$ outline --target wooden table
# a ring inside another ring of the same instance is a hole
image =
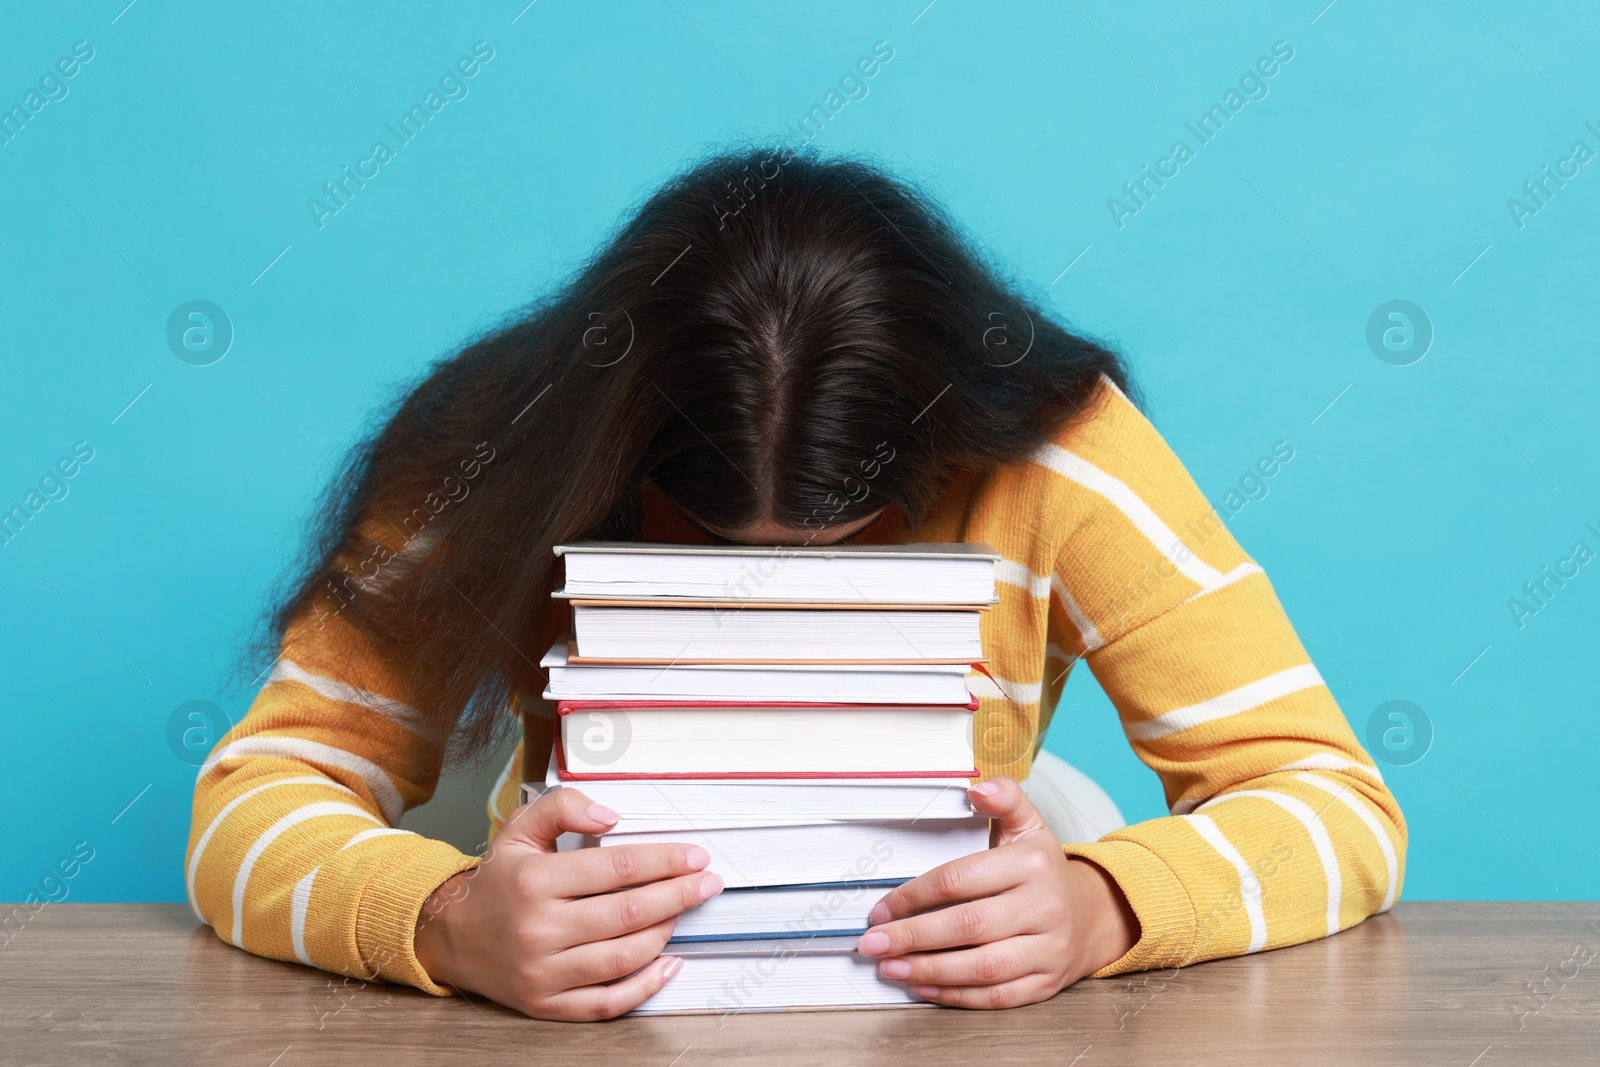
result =
[[[533,1021],[482,1000],[436,999],[405,988],[346,981],[311,969],[259,959],[222,944],[181,905],[48,905],[0,949],[0,1063],[225,1063],[278,1067],[312,1063],[403,1063],[692,1066],[703,1063],[932,1065],[1185,1063],[1444,1064],[1456,1067],[1597,1062],[1600,1057],[1600,903],[1407,903],[1327,941],[1182,970],[1083,982],[1044,1004],[998,1012],[925,1009],[625,1019],[589,1025]]]

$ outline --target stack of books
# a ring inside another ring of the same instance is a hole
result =
[[[893,886],[988,845],[988,820],[973,811],[965,790],[976,769],[968,669],[983,662],[979,618],[995,601],[995,555],[987,545],[945,544],[787,548],[588,542],[557,547],[565,562],[564,587],[554,595],[570,603],[572,630],[542,658],[559,724],[545,782],[524,784],[524,798],[571,786],[621,816],[613,830],[595,837],[563,834],[561,849],[677,841],[706,848],[726,890],[681,915],[667,951],[684,959],[684,967],[637,1013],[716,1012],[915,1004],[905,985],[880,979],[875,962],[854,952],[873,905]]]

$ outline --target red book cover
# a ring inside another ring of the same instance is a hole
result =
[[[702,701],[631,699],[624,700],[565,698],[557,701],[557,715],[600,708],[663,708],[690,707],[698,709],[713,709],[790,708],[815,709],[838,708],[844,709],[943,708],[964,708],[970,712],[976,712],[979,707],[978,699],[972,696],[966,704],[936,704],[922,703],[912,704],[782,701],[740,701],[714,700]]]

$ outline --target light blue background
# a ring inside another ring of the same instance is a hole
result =
[[[1419,763],[1386,770],[1411,826],[1408,898],[1571,898],[1600,894],[1600,790],[1596,778],[1600,566],[1588,566],[1519,631],[1505,603],[1600,521],[1595,412],[1600,163],[1590,164],[1519,230],[1505,202],[1600,123],[1599,19],[1588,5],[1347,0],[1206,5],[825,3],[779,11],[704,0],[595,5],[549,0],[459,4],[444,12],[291,0],[215,5],[115,1],[11,6],[0,16],[0,103],[10,106],[79,39],[96,55],[1,153],[0,506],[10,506],[79,439],[96,457],[0,554],[2,899],[18,899],[80,839],[97,850],[73,884],[73,900],[179,900],[193,773],[166,746],[166,720],[181,702],[205,698],[241,715],[251,692],[228,675],[258,607],[339,456],[394,387],[573,268],[625,211],[691,154],[739,136],[769,136],[807,111],[876,40],[896,55],[816,141],[827,149],[868,151],[942,195],[985,247],[1075,326],[1116,343],[1131,361],[1153,418],[1214,501],[1280,439],[1296,456],[1229,526],[1270,575],[1357,732],[1380,703],[1404,697],[1426,709],[1436,737]],[[1164,813],[1156,779],[1133,759],[1094,680],[1077,672],[1047,745],[1104,782],[1132,819]],[[305,203],[479,39],[495,48],[494,60],[322,230]],[[1226,129],[1119,231],[1105,203],[1199,116],[1280,39],[1296,54]],[[180,363],[163,341],[172,309],[195,297],[221,304],[238,332],[227,358],[207,368]],[[1437,332],[1427,357],[1406,368],[1380,362],[1364,341],[1368,314],[1395,297],[1421,304]]]

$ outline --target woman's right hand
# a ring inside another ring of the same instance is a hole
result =
[[[437,983],[480,994],[536,1018],[572,1021],[612,1018],[633,1009],[660,990],[682,965],[680,958],[660,955],[681,913],[721,892],[723,880],[705,869],[710,857],[703,848],[684,844],[628,845],[556,852],[555,840],[562,831],[598,834],[616,825],[617,812],[592,802],[577,789],[563,787],[519,808],[503,826],[480,866],[447,879],[428,899],[418,919],[415,953],[430,977]]]

